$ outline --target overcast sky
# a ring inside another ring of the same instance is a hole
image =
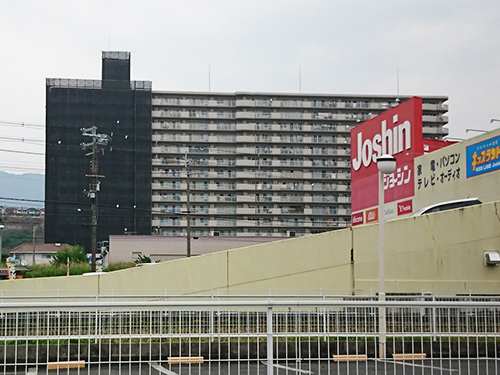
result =
[[[500,3],[496,0],[344,0],[162,0],[11,1],[0,0],[0,170],[16,173],[44,173],[45,78],[74,78],[101,79],[101,51],[132,51],[132,80],[152,80],[153,90],[209,91],[220,92],[252,91],[265,92],[355,94],[396,94],[407,95],[448,95],[450,137],[469,138],[480,133],[466,132],[467,128],[490,130],[500,126],[500,122],[489,123],[492,118],[500,119]]]

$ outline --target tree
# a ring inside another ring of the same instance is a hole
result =
[[[54,266],[58,266],[67,263],[68,259],[72,263],[87,263],[88,261],[87,257],[82,246],[77,245],[70,248],[65,247],[55,253],[57,254],[52,255],[52,259],[51,264]]]
[[[2,235],[2,247],[4,252],[11,250],[20,245],[26,243],[31,243],[33,238],[32,233],[28,230],[5,230]]]

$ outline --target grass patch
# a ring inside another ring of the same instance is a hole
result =
[[[24,278],[35,278],[48,277],[67,276],[67,265],[62,265],[56,266],[48,264],[41,264],[37,265],[28,267],[29,270],[25,273]],[[85,273],[91,272],[91,265],[86,262],[79,263],[71,263],[69,275],[81,275]],[[136,267],[134,262],[119,262],[108,266],[102,271],[109,272]]]
[[[104,272],[110,272],[124,269],[133,268],[135,267],[135,263],[133,262],[118,262],[110,265],[104,269]]]
[[[67,265],[54,266],[47,264],[40,265],[30,266],[28,271],[25,273],[24,278],[35,278],[46,277],[67,276]],[[86,263],[74,263],[70,265],[70,275],[82,275],[83,273],[90,272],[91,268],[90,264]]]

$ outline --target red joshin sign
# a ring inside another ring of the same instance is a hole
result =
[[[422,119],[422,98],[414,97],[397,106],[367,121],[351,130],[351,197],[352,211],[355,212],[378,205],[378,172],[376,160],[381,154],[392,154],[397,160],[395,172],[384,177],[385,203],[414,196],[414,166],[413,159],[423,153]]]

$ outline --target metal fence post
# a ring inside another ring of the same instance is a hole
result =
[[[272,375],[273,373],[273,337],[272,314],[272,306],[268,306],[267,311],[267,375]]]
[[[432,313],[432,323],[433,337],[433,341],[435,341],[437,340],[436,333],[437,329],[436,324],[436,307],[434,307],[431,309]],[[434,306],[435,303],[435,299],[436,300],[435,296],[432,296],[432,300]]]

